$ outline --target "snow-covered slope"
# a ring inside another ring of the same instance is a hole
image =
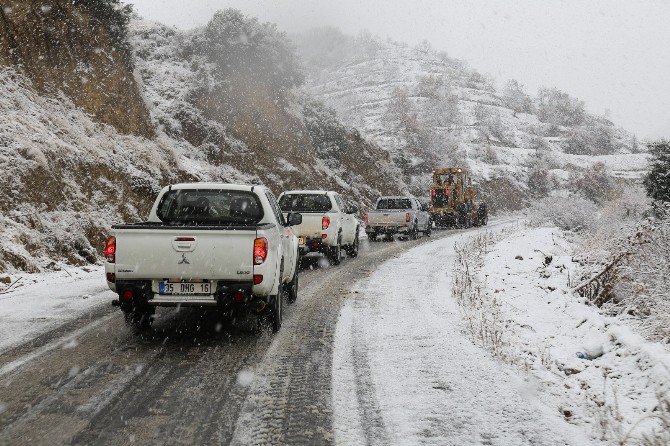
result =
[[[412,179],[413,192],[425,194],[427,174],[435,166],[467,164],[481,181],[504,180],[522,191],[526,190],[529,170],[539,165],[554,171],[558,180],[569,178],[569,173],[599,161],[604,162],[616,176],[637,178],[646,167],[646,155],[636,153],[639,149],[634,137],[602,117],[588,114],[581,102],[555,89],[543,89],[537,98],[530,98],[518,83],[512,82],[502,89],[496,88],[492,81],[464,64],[432,49],[426,44],[413,47],[390,41],[384,41],[364,34],[355,38],[344,35],[334,29],[317,29],[294,38],[308,68],[307,91],[338,111],[344,120],[390,152],[396,162]]]
[[[0,167],[4,173],[0,180],[0,272],[37,271],[60,268],[64,264],[84,264],[99,261],[99,251],[113,223],[143,220],[160,187],[179,181],[257,182],[266,184],[277,193],[287,188],[332,188],[344,193],[361,206],[368,203],[381,193],[397,193],[405,187],[400,174],[384,150],[362,138],[356,131],[343,125],[335,115],[296,87],[274,96],[266,84],[258,81],[251,90],[235,90],[223,98],[220,93],[231,86],[245,86],[233,76],[219,77],[216,64],[193,51],[194,44],[203,34],[203,29],[184,34],[158,24],[135,21],[130,24],[130,48],[135,60],[135,81],[150,113],[153,137],[149,139],[135,134],[124,135],[116,128],[101,123],[90,110],[84,111],[64,90],[46,97],[31,80],[28,72],[12,65],[0,65]],[[231,11],[217,23],[253,26],[272,35],[274,29]],[[116,114],[129,105],[122,97],[115,101]],[[275,40],[264,41],[272,52]],[[217,114],[224,106],[227,114]]]

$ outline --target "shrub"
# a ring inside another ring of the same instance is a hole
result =
[[[644,180],[644,185],[646,189],[648,196],[654,200],[665,202],[670,202],[670,141],[660,141],[649,145],[649,150],[652,156],[650,171]]]
[[[549,89],[541,89],[538,93],[537,105],[538,115],[541,121],[555,125],[564,126],[575,126],[583,124],[586,118],[586,113],[583,101],[577,99],[572,97],[566,93],[554,88]]]
[[[227,9],[217,12],[205,28],[203,33],[194,39],[194,48],[197,53],[205,55],[208,59],[216,64],[218,79],[225,79],[235,76],[242,79],[259,81],[269,86],[277,93],[302,84],[304,78],[294,48],[286,34],[277,30],[276,25],[268,23],[260,23],[256,18],[246,17],[237,9]]]
[[[128,26],[132,12],[132,5],[122,5],[120,0],[73,0],[73,5],[77,6],[81,5],[90,11],[91,15],[101,22],[108,28],[114,47],[123,53],[126,60],[130,65],[131,60],[130,55],[130,46],[127,39]]]
[[[612,176],[608,171],[604,163],[600,162],[594,164],[587,169],[576,175],[573,174],[568,187],[574,192],[582,194],[588,199],[595,202],[600,203],[613,198],[620,193],[616,180]]]
[[[554,225],[563,230],[573,231],[578,232],[586,229],[593,228],[597,220],[599,208],[593,201],[577,196],[569,196],[567,197],[548,197],[535,201],[530,207],[528,211],[528,216],[531,222],[536,225],[549,224]]]

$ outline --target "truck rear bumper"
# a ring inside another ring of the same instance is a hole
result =
[[[326,241],[328,239],[316,238],[306,238],[304,246],[299,247],[299,255],[305,255],[311,253],[326,253],[330,250],[332,246]]]
[[[411,229],[407,226],[404,225],[400,226],[366,226],[365,230],[367,234],[387,234],[408,233]]]
[[[120,280],[115,283],[119,297],[118,305],[125,311],[130,311],[134,308],[141,307],[173,307],[177,306],[192,307],[208,307],[229,308],[233,306],[242,306],[246,304],[250,305],[260,301],[267,303],[269,300],[269,296],[254,296],[252,292],[253,282],[217,281],[215,295],[190,295],[186,296],[174,295],[161,295],[152,291],[151,280]],[[132,299],[124,298],[124,291],[132,291]]]

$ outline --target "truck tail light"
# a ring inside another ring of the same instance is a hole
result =
[[[262,283],[263,281],[263,275],[259,275],[257,274],[253,276],[253,281],[254,285],[258,285]]]
[[[434,189],[431,190],[431,195],[434,196],[436,195],[436,190]]]
[[[410,213],[406,213],[405,218],[406,216],[405,220],[406,222],[410,222]]]
[[[111,283],[114,283],[115,281],[115,273],[106,273],[106,280]]]
[[[369,218],[367,213],[365,213],[364,216],[364,220],[366,225],[370,224],[369,223]]]
[[[265,261],[267,257],[268,251],[268,243],[266,238],[256,238],[254,242],[253,259],[254,257],[254,265],[262,265]]]
[[[330,217],[328,216],[323,216],[322,219],[322,230],[325,230],[329,228],[330,224]]]
[[[107,239],[104,251],[104,256],[105,260],[109,263],[115,263],[116,245],[116,239],[113,235]]]

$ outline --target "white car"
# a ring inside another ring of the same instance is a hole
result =
[[[144,325],[149,323],[156,306],[190,306],[211,307],[230,313],[253,311],[261,316],[271,316],[273,330],[278,332],[282,321],[282,294],[287,293],[289,302],[296,300],[298,289],[298,241],[291,227],[302,223],[300,214],[283,215],[272,192],[265,187],[259,186],[207,183],[188,183],[166,187],[159,193],[146,222],[113,226],[113,234],[107,241],[104,254],[107,285],[120,296],[114,303],[124,311],[130,320]]]
[[[359,209],[348,203],[341,195],[334,191],[312,190],[295,190],[283,192],[279,198],[280,209],[286,214],[297,213],[302,214],[302,223],[293,228],[299,240],[299,250],[302,255],[312,252],[317,252],[325,254],[333,264],[340,264],[342,257],[342,250],[346,251],[349,256],[354,257],[358,256],[360,222],[356,215]]]

